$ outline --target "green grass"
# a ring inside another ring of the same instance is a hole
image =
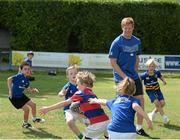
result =
[[[57,111],[51,112],[45,116],[46,122],[43,124],[32,124],[35,128],[31,130],[29,129],[25,129],[21,128],[22,118],[23,113],[21,110],[17,110],[12,106],[8,100],[7,95],[8,95],[7,88],[6,79],[10,76],[15,74],[15,72],[1,72],[0,75],[0,134],[0,138],[13,139],[35,139],[35,138],[39,139],[43,138],[60,139],[66,139],[68,138],[73,139],[77,137],[68,129],[64,119],[63,110],[61,109]],[[154,121],[154,130],[146,130],[146,125],[144,122],[144,127],[147,132],[154,138],[167,139],[175,139],[180,138],[180,121],[179,117],[180,111],[179,107],[180,91],[179,84],[180,86],[179,74],[176,78],[174,75],[172,79],[169,75],[166,79],[168,84],[164,87],[161,83],[161,88],[164,94],[166,100],[167,106],[165,107],[165,111],[168,115],[171,120],[170,124],[165,127],[162,123],[162,119],[158,113],[155,123]],[[32,87],[36,87],[40,90],[40,94],[27,95],[30,97],[36,102],[38,109],[43,106],[50,105],[64,99],[57,96],[58,92],[67,81],[63,72],[60,73],[56,76],[50,76],[46,74],[48,73],[42,72],[35,73],[36,81],[31,83]],[[93,88],[98,97],[105,98],[109,99],[114,97],[115,95],[114,89],[114,85],[111,74],[105,74],[107,73],[100,74],[96,73],[97,78]],[[149,101],[146,94],[145,97],[145,107],[147,112],[151,111],[154,107]],[[84,126],[77,121],[79,127],[83,132]],[[107,113],[110,115],[110,111],[105,107],[104,107]],[[137,137],[141,139],[145,137]],[[32,123],[31,118],[30,121]]]
[[[161,2],[176,3],[180,3],[179,0],[64,0],[62,1],[75,2],[88,2],[103,3],[115,3],[130,2]]]

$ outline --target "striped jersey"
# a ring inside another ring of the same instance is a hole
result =
[[[71,98],[72,101],[75,102],[80,101],[80,108],[84,113],[84,114],[89,120],[91,124],[93,124],[109,120],[108,116],[106,115],[104,111],[101,107],[101,105],[97,104],[89,104],[88,100],[91,98],[97,98],[97,97],[92,91],[92,90],[93,89],[87,88],[83,91],[77,91]]]
[[[144,84],[146,89],[146,91],[157,90],[161,89],[160,88],[158,81],[158,77],[159,78],[162,76],[159,70],[155,69],[157,70],[154,70],[154,74],[153,75],[149,75],[148,71],[145,72],[140,75],[141,79],[144,80]]]

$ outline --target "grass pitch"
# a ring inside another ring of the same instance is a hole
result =
[[[76,137],[69,129],[65,122],[64,118],[63,109],[48,113],[46,116],[42,116],[47,120],[44,124],[34,124],[31,120],[31,114],[29,119],[31,124],[33,125],[33,129],[27,129],[21,128],[23,113],[21,110],[16,110],[10,103],[7,97],[8,93],[7,85],[7,81],[6,79],[10,76],[15,74],[17,72],[2,72],[1,70],[0,77],[0,138],[3,139],[40,139],[44,138],[53,139],[76,139]],[[166,76],[167,86],[162,85],[160,80],[160,85],[166,101],[166,105],[164,109],[166,113],[169,117],[171,121],[170,124],[165,126],[163,125],[161,116],[158,114],[154,123],[154,130],[146,130],[146,125],[144,122],[144,127],[148,134],[150,134],[152,138],[161,139],[176,139],[180,138],[180,111],[179,107],[180,105],[179,101],[180,97],[180,75],[170,76]],[[37,105],[37,110],[41,107],[53,104],[64,99],[57,96],[58,91],[60,90],[67,81],[65,77],[65,73],[60,72],[57,76],[50,76],[43,72],[35,72],[36,81],[31,82],[31,86],[39,89],[40,93],[36,94],[27,94]],[[110,99],[115,96],[115,92],[113,80],[111,74],[101,73],[96,73],[96,81],[93,89],[99,98],[103,98]],[[145,108],[146,112],[150,112],[154,107],[150,102],[146,94],[145,95]],[[83,125],[77,122],[77,124],[82,132],[85,126]],[[110,111],[104,106],[105,111],[110,115]],[[145,137],[138,136],[137,139],[144,139]]]

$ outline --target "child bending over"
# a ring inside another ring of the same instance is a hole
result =
[[[148,128],[152,129],[152,123],[151,121],[141,107],[139,99],[133,97],[134,92],[135,94],[136,89],[135,84],[133,80],[129,78],[125,78],[125,79],[121,81],[117,87],[118,96],[115,98],[110,100],[93,98],[94,99],[89,99],[89,102],[92,104],[97,104],[107,105],[107,107],[111,110],[112,114],[112,118],[107,128],[108,129],[109,139],[135,139],[136,137],[136,128],[134,124],[134,122],[135,112],[136,112],[143,116],[147,122]]]

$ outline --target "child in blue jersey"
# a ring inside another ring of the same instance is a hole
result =
[[[72,97],[76,91],[78,91],[76,83],[76,81],[77,67],[75,66],[71,66],[66,69],[66,76],[69,80],[64,86],[60,92],[57,94],[61,97],[64,96],[66,100]],[[78,114],[74,113],[70,110],[70,105],[66,105],[68,106],[64,106],[64,110],[66,122],[69,127],[73,132],[74,133],[75,133],[78,138],[82,139],[83,137],[82,133],[80,131],[77,126],[76,127],[75,121],[78,119],[83,122],[84,120],[84,123],[86,119],[85,118],[81,118]]]
[[[34,56],[34,55],[33,51],[29,51],[27,54],[27,56],[24,60],[24,62],[27,62],[31,68],[32,66],[32,60]]]
[[[90,105],[88,100],[91,98],[97,98],[97,97],[93,92],[91,88],[93,87],[93,83],[95,79],[95,76],[91,73],[87,71],[80,71],[76,76],[76,82],[78,90],[72,97],[66,100],[50,106],[46,107],[44,107],[40,110],[42,114],[45,114],[50,111],[61,108],[65,106],[69,105],[74,102],[80,102],[80,107],[81,111],[83,111],[85,117],[86,117],[89,119],[90,123],[85,130],[83,136],[84,134],[84,139],[90,139],[97,138],[103,134],[107,139],[107,125],[109,121],[109,119],[107,115],[106,115],[104,111],[99,104],[93,105],[91,103]]]
[[[135,139],[136,135],[136,128],[134,124],[134,122],[135,112],[136,112],[144,117],[147,123],[148,127],[148,128],[152,129],[152,123],[151,121],[141,107],[139,99],[134,98],[133,95],[134,94],[136,89],[135,84],[133,80],[129,78],[126,78],[118,84],[117,88],[118,96],[115,98],[110,100],[93,98],[94,99],[89,99],[89,102],[92,104],[97,104],[107,105],[107,107],[111,110],[112,114],[112,118],[108,126],[108,129],[109,139]]]
[[[30,125],[32,124],[28,123],[29,113],[29,107],[31,108],[32,112],[32,113],[33,119],[32,117],[33,122],[44,122],[45,120],[38,117],[36,117],[36,104],[29,98],[24,94],[25,91],[31,93],[37,93],[39,92],[38,89],[29,87],[29,79],[27,78],[27,74],[28,76],[30,72],[30,67],[28,63],[24,62],[20,65],[20,67],[21,73],[19,73],[13,76],[9,77],[7,81],[9,93],[9,99],[13,106],[17,109],[22,109],[24,112],[24,120],[22,126],[24,128],[28,128],[32,126]]]
[[[27,56],[24,60],[24,62],[27,62],[29,64],[30,68],[30,73],[27,77],[29,78],[29,81],[34,81],[35,79],[36,78],[31,75],[33,75],[32,66],[32,60],[34,56],[34,55],[33,51],[29,51],[27,54]]]
[[[154,103],[155,107],[155,108],[152,112],[148,114],[151,120],[153,121],[155,118],[157,112],[159,112],[163,118],[163,123],[165,124],[169,123],[170,120],[169,119],[165,114],[163,108],[165,105],[165,103],[164,98],[162,93],[158,82],[158,78],[162,80],[163,84],[166,85],[166,81],[165,80],[161,74],[162,73],[158,70],[154,68],[156,68],[156,63],[154,59],[149,59],[146,63],[146,65],[148,70],[146,72],[142,73],[140,77],[144,82],[144,83],[146,90],[147,95],[148,93],[149,98],[151,101],[151,103]]]

